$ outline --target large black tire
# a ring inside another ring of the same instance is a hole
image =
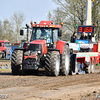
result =
[[[70,51],[68,45],[66,45],[64,49],[64,51],[62,55],[62,62],[61,71],[61,75],[65,75],[65,76],[69,74],[72,74],[72,68],[69,67],[71,67],[70,64]]]
[[[2,58],[6,58],[6,51],[3,50]]]
[[[19,75],[21,70],[22,63],[23,57],[23,51],[21,50],[14,50],[12,54],[11,61],[12,74],[15,75]]]
[[[45,71],[46,75],[58,76],[59,75],[60,67],[60,56],[59,52],[55,51],[51,51],[47,53],[45,63]]]

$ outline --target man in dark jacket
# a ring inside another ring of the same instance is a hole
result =
[[[87,39],[87,37],[84,31],[83,34],[80,38],[80,39],[85,40]]]
[[[71,43],[75,43],[75,39],[77,39],[77,33],[75,31],[71,37]]]

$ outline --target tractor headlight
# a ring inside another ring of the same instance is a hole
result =
[[[41,53],[41,51],[37,51],[37,53]]]

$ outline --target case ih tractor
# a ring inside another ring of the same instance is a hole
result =
[[[15,75],[21,74],[20,73],[20,71],[25,72],[27,70],[35,70],[37,72],[41,69],[45,69],[45,71],[46,75],[57,76],[60,74],[61,75],[67,75],[71,72],[70,63],[70,54],[69,47],[67,43],[58,39],[58,36],[61,36],[62,33],[60,29],[61,29],[62,26],[60,25],[55,25],[54,26],[53,21],[41,21],[39,24],[31,22],[31,28],[26,24],[27,33],[27,37],[28,43],[23,46],[27,46],[24,48],[17,48],[13,51],[11,61],[12,74]],[[29,33],[30,28],[32,30],[31,39],[29,39],[30,35],[30,31]],[[20,32],[20,35],[23,35],[24,31],[22,29]]]

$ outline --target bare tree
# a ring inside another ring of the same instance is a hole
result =
[[[66,29],[68,33],[74,33],[72,32],[77,30],[76,24],[79,25],[84,25],[86,18],[86,0],[53,0],[55,3],[59,5],[62,12],[62,16],[64,17],[63,21],[64,19],[64,23],[65,31]]]
[[[2,21],[0,19],[0,39],[2,39],[3,29]]]
[[[4,40],[8,40],[12,43],[13,42],[19,42],[19,33],[20,27],[21,27],[23,22],[25,19],[25,17],[23,13],[21,12],[15,12],[11,17],[11,19],[7,19],[7,18],[2,21],[0,21],[0,39],[2,40],[6,39]]]
[[[92,5],[92,21],[94,24],[95,25],[98,27],[95,27],[95,34],[99,34],[100,37],[100,0],[94,0],[93,4]],[[100,39],[99,38],[99,40],[100,40]]]
[[[53,0],[54,2],[60,6],[60,11],[62,11],[62,13],[58,13],[62,15],[61,18],[63,15],[63,18],[64,26],[63,26],[67,33],[74,33],[72,32],[77,31],[77,25],[85,25],[86,21],[86,0]],[[100,0],[94,0],[94,2],[92,2],[92,22],[94,22],[97,27],[95,29],[95,34],[98,33],[99,33],[100,36],[100,11],[99,13],[100,9]],[[57,12],[53,14],[56,14],[58,12],[56,8],[55,12]],[[55,17],[57,21],[58,18]]]
[[[11,43],[14,39],[14,33],[13,35],[14,31],[13,33],[13,27],[12,23],[9,23],[11,22],[7,19],[4,19],[2,26],[2,32],[1,30],[2,35],[1,33],[1,38],[2,40],[6,39],[4,40],[9,40]]]
[[[11,18],[12,22],[14,26],[14,31],[16,35],[16,42],[19,42],[19,38],[20,28],[22,25],[25,19],[25,17],[24,13],[23,13],[19,11],[17,12],[15,12]]]

